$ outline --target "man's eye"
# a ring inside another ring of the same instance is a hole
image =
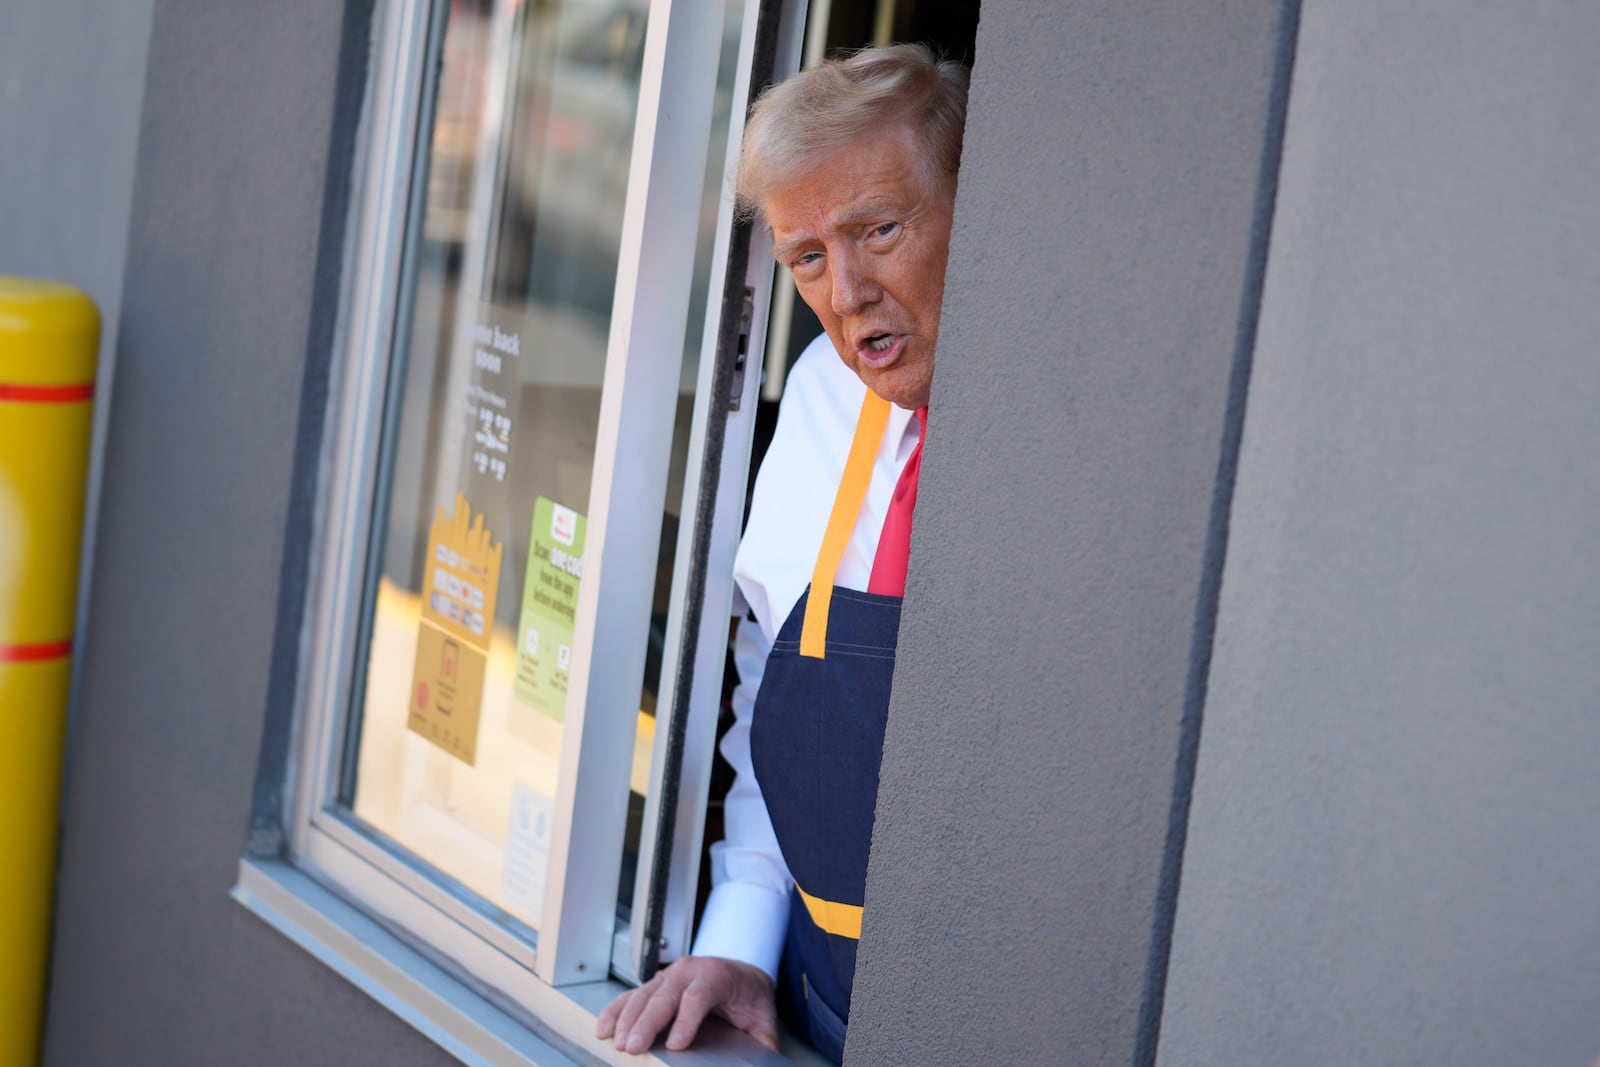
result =
[[[899,224],[895,222],[886,222],[875,227],[873,231],[874,235],[883,237],[890,236],[899,229]]]
[[[791,269],[811,265],[817,262],[822,258],[820,252],[806,252],[798,256],[795,260]]]

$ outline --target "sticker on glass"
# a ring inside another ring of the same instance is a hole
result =
[[[407,720],[408,728],[470,765],[475,763],[478,729],[503,546],[494,542],[481,514],[474,517],[465,495],[457,495],[453,513],[447,516],[442,507],[431,525],[421,614]]]
[[[547,498],[538,497],[534,509],[518,636],[515,693],[520,701],[559,722],[564,718],[579,588],[582,575],[586,517]]]
[[[553,808],[552,798],[516,779],[513,785],[508,821],[501,889],[503,900],[511,908],[521,913],[525,920],[537,926],[542,910],[546,886]]]

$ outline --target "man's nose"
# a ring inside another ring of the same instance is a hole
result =
[[[843,318],[857,313],[880,298],[881,292],[866,263],[857,255],[836,255],[833,259],[831,299],[833,312]]]

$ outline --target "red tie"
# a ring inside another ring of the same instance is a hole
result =
[[[928,409],[925,405],[915,413],[922,427],[922,433],[898,480],[886,514],[877,549],[867,591],[871,593],[899,597],[904,597],[913,514],[915,508],[922,450],[927,435]]]

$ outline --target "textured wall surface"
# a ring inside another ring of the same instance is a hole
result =
[[[86,0],[11,0],[5,5],[0,43],[0,211],[0,273],[54,278],[83,288],[99,304],[108,326],[114,327],[120,299],[152,0],[108,4]],[[108,329],[102,351],[109,354],[113,331]]]
[[[246,834],[267,700],[292,495],[311,480],[292,477],[304,408],[318,410],[314,368],[327,361],[327,314],[337,293],[318,290],[336,259],[341,230],[323,225],[329,169],[349,174],[349,102],[360,98],[367,33],[362,4],[338,4],[163,3],[155,6],[123,304],[117,390],[111,417],[75,761],[64,804],[65,836],[45,1060],[50,1066],[440,1064],[448,1058],[377,1004],[229,900]]]
[[[1587,0],[1512,7],[1487,1],[1406,5],[1345,0],[1305,4],[1194,799],[1159,1062],[1169,1067],[1193,1065],[1524,1064],[1588,1066],[1600,1052],[1600,654],[1600,255],[1600,65],[1600,7]]]
[[[882,778],[847,1062],[857,1064],[1130,1064],[1134,1058],[1179,748],[1179,734],[1267,121],[1279,5],[1269,0],[1201,4],[1017,2],[983,7],[930,424]]]

